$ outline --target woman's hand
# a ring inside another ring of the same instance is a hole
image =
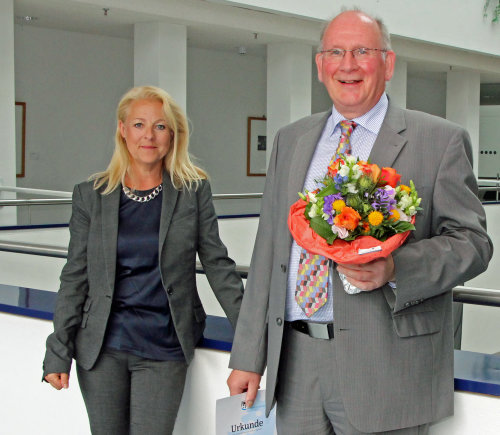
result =
[[[45,380],[52,385],[55,389],[60,390],[63,388],[65,389],[69,388],[69,374],[65,373],[50,373],[45,376]]]

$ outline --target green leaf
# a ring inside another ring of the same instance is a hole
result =
[[[401,221],[399,221],[393,225],[394,230],[399,233],[415,229],[415,226],[409,222]]]
[[[317,197],[325,197],[332,194],[338,193],[337,189],[336,189],[334,184],[329,184],[329,185],[322,189],[317,195]]]
[[[331,227],[322,217],[316,216],[310,220],[310,225],[312,230],[318,234],[318,235],[326,240],[328,244],[332,244],[334,240],[338,237],[332,232]]]

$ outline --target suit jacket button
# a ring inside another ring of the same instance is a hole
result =
[[[284,264],[282,264],[281,267],[281,271],[284,273],[286,273],[287,269],[287,266]]]
[[[279,326],[281,326],[283,322],[283,321],[282,319],[278,317],[276,320],[276,324]]]
[[[410,307],[411,303],[409,302],[407,302],[403,305],[406,307]]]
[[[172,287],[168,287],[167,289],[167,293],[168,295],[172,295],[173,294],[173,290]]]

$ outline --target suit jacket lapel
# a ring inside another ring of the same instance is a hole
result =
[[[108,195],[103,195],[99,194],[101,201],[102,225],[102,234],[104,257],[108,280],[108,284],[112,293],[114,289],[116,268],[117,248],[117,241],[119,217],[119,209],[121,185]]]
[[[406,124],[403,110],[393,106],[389,103],[388,109],[385,118],[370,154],[370,159],[371,163],[375,163],[381,167],[392,167],[397,157],[407,142],[406,138],[399,134],[406,129]]]
[[[317,118],[311,128],[298,138],[297,143],[290,166],[289,177],[288,204],[292,204],[296,202],[298,198],[298,192],[302,192],[307,172],[317,144],[322,133],[327,120],[331,113],[331,111],[323,113],[325,114],[321,117]],[[298,132],[299,136],[302,132]]]
[[[159,235],[159,255],[161,255],[163,247],[166,237],[172,218],[176,203],[178,198],[179,192],[173,185],[167,172],[164,170],[162,185],[163,183],[162,196],[162,204],[160,224]]]

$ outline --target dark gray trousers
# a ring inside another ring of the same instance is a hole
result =
[[[156,361],[143,358],[124,352],[104,349],[92,371],[85,370],[77,365],[78,381],[87,410],[91,429],[93,435],[163,435],[172,433],[183,392],[187,369],[187,363],[178,361]]]
[[[368,435],[359,431],[348,420],[336,380],[332,378],[332,364],[335,364],[335,350],[334,339],[330,340],[315,339],[293,329],[285,328],[282,355],[279,368],[276,396],[277,400],[276,417],[277,433],[282,435]],[[382,434],[391,435],[428,435],[429,424],[419,426],[386,432]]]

